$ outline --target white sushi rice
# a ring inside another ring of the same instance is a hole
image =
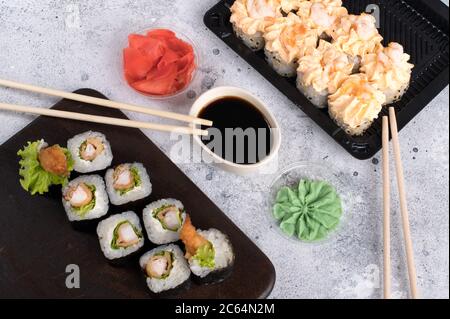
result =
[[[170,205],[174,205],[183,212],[184,208],[183,204],[179,201],[175,199],[163,199],[150,203],[143,211],[143,219],[148,238],[155,244],[165,244],[173,242],[179,240],[179,235],[181,227],[176,231],[172,231],[164,228],[159,220],[153,216],[154,210],[163,206]],[[186,216],[185,211],[181,215],[183,226]]]
[[[104,254],[106,258],[111,260],[124,257],[133,253],[139,250],[144,244],[144,239],[141,225],[138,217],[135,213],[131,211],[127,211],[120,214],[113,215],[103,220],[98,224],[97,229],[97,233],[99,240],[101,249]],[[124,248],[115,249],[111,247],[111,245],[114,235],[114,230],[116,226],[125,221],[130,222],[134,227],[141,235],[139,242],[131,246]]]
[[[67,184],[62,190],[63,197],[62,202],[67,215],[69,221],[74,221],[89,220],[98,218],[104,216],[108,211],[109,206],[108,197],[105,188],[105,184],[102,177],[98,175],[85,175],[74,179]],[[70,188],[75,187],[80,183],[84,183],[87,185],[91,185],[95,186],[94,199],[95,197],[95,205],[93,209],[82,216],[71,206],[70,202],[64,199],[64,195]]]
[[[257,33],[251,35],[246,33],[241,29],[234,24],[233,25],[233,29],[237,37],[242,40],[245,45],[254,51],[258,51],[264,48],[265,44],[265,41],[262,32],[255,32]]]
[[[374,120],[366,120],[361,123],[361,124],[354,128],[351,127],[347,124],[335,114],[333,113],[332,108],[328,108],[328,112],[330,116],[336,124],[340,127],[348,134],[352,136],[358,136],[363,135],[366,130],[371,126]]]
[[[151,257],[156,254],[162,251],[170,251],[173,255],[173,266],[169,274],[166,278],[162,279],[153,278],[147,277],[146,281],[149,288],[152,292],[157,293],[178,287],[180,285],[186,281],[190,276],[190,270],[181,250],[177,245],[172,244],[158,247],[146,253],[140,258],[139,262],[141,269],[145,272],[146,265]]]
[[[316,107],[321,108],[326,108],[328,103],[328,91],[327,89],[320,91],[316,91],[312,85],[304,85],[303,76],[302,72],[298,72],[297,79],[297,89],[311,101]]]
[[[136,168],[140,177],[141,181],[141,185],[135,187],[131,190],[122,195],[121,195],[119,191],[115,190],[113,185],[114,183],[114,176],[113,178],[114,169],[112,168],[107,170],[105,177],[106,187],[110,200],[113,205],[121,205],[144,198],[150,195],[152,190],[152,185],[150,181],[150,178],[143,164],[134,162],[136,163],[128,164],[132,167]]]
[[[400,89],[396,90],[390,89],[392,88],[386,88],[388,89],[381,91],[385,94],[386,98],[386,102],[382,105],[388,105],[396,102],[400,100],[404,94],[405,94],[409,87],[409,81],[408,83],[404,83],[402,87]]]
[[[81,173],[87,173],[105,169],[106,168],[111,165],[113,157],[111,149],[110,144],[107,140],[105,135],[98,132],[88,131],[83,133],[79,134],[68,140],[67,145],[68,149],[71,154],[74,161],[74,170]],[[80,157],[80,147],[87,139],[92,137],[96,137],[100,139],[104,145],[104,149],[95,159],[91,161],[85,160]]]
[[[278,74],[284,77],[292,77],[296,75],[296,71],[298,67],[298,63],[296,61],[292,61],[288,63],[284,61],[283,60],[277,52],[270,51],[265,48],[264,52],[265,52],[267,62]]]
[[[234,254],[232,246],[227,236],[218,230],[213,228],[208,230],[201,230],[197,232],[213,245],[215,252],[215,266],[213,269],[206,267],[200,266],[197,260],[193,258],[189,258],[189,266],[193,274],[199,277],[204,278],[212,272],[218,271],[226,268],[232,265],[234,261]]]

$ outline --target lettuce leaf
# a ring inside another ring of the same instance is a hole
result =
[[[201,267],[214,268],[215,266],[215,251],[213,245],[209,242],[197,249],[197,251],[193,258],[198,261],[198,262]]]
[[[20,164],[19,174],[21,178],[20,183],[22,187],[33,195],[46,193],[51,185],[66,185],[68,182],[68,176],[59,176],[45,171],[41,166],[38,159],[39,147],[43,141],[43,140],[32,142],[28,142],[24,148],[18,151],[17,155],[21,157]],[[68,170],[70,173],[73,169],[73,160],[68,150],[62,147],[67,159]]]

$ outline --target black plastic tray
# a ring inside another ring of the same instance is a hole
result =
[[[401,100],[394,104],[397,112],[398,126],[400,130],[423,109],[449,82],[449,11],[447,6],[438,0],[344,0],[344,5],[351,13],[358,14],[365,11],[375,4],[380,18],[380,32],[384,39],[384,44],[394,41],[401,43],[411,56],[411,62],[415,64],[410,87]],[[317,108],[302,94],[296,88],[295,79],[287,79],[280,76],[265,62],[264,52],[254,52],[246,47],[234,34],[229,20],[230,16],[230,7],[235,0],[222,0],[205,14],[204,21],[206,26],[283,93],[351,154],[358,159],[369,159],[381,149],[381,115],[367,131],[364,135],[356,137],[349,136],[335,124],[328,114],[327,110],[321,110]],[[383,108],[382,114],[387,114],[387,109]]]

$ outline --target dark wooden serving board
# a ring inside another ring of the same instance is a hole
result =
[[[31,196],[22,189],[19,183],[17,151],[27,142],[43,138],[51,145],[57,143],[65,146],[70,137],[88,130],[104,132],[111,143],[114,156],[113,164],[136,161],[143,163],[149,172],[154,191],[149,198],[133,204],[119,207],[111,206],[110,214],[133,210],[140,216],[146,204],[160,198],[177,198],[183,202],[197,227],[204,229],[214,227],[229,235],[236,255],[235,264],[231,275],[220,283],[201,285],[192,281],[191,288],[167,295],[176,298],[264,298],[271,292],[275,279],[274,267],[269,260],[188,177],[183,174],[140,130],[44,117],[39,117],[0,147],[0,298],[151,298],[140,270],[136,261],[122,267],[109,265],[101,252],[95,231],[87,232],[75,231],[68,222],[61,203],[61,187],[55,187],[46,196]],[[63,99],[53,107],[57,109],[121,118],[127,118],[122,112]],[[66,267],[71,263],[80,267],[80,289],[70,289],[66,288]],[[88,89],[80,89],[76,93],[105,98],[101,93]],[[147,242],[146,249],[154,247]]]

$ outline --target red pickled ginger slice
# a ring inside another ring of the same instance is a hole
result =
[[[125,76],[130,86],[141,92],[156,95],[168,95],[182,89],[188,85],[192,79],[192,74],[196,67],[193,47],[184,41],[177,38],[173,31],[162,29],[150,30],[146,35],[141,35],[133,34],[129,35],[129,47],[125,49],[123,53],[124,59],[124,70]]]
[[[133,82],[145,78],[149,71],[154,68],[157,61],[151,59],[147,56],[143,55],[139,50],[129,47],[124,49],[123,53],[124,61],[124,70],[125,76],[128,82]]]

